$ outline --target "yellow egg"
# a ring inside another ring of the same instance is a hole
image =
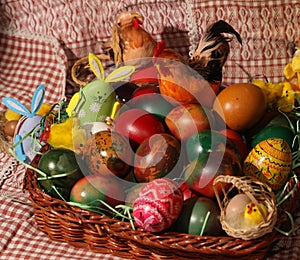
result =
[[[269,138],[258,143],[249,153],[244,162],[243,169],[245,175],[252,176],[267,184],[275,191],[281,189],[285,183],[291,171],[292,165],[292,153],[290,148],[286,141],[280,138]]]

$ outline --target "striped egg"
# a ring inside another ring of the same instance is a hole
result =
[[[176,220],[180,214],[182,209],[183,203],[183,195],[179,185],[174,181],[170,179],[166,178],[159,178],[149,182],[139,193],[134,203],[133,211],[133,215],[136,225],[146,231],[153,232],[160,232],[170,227]]]
[[[269,138],[258,143],[250,152],[244,161],[243,170],[246,175],[255,177],[261,181],[267,184],[275,191],[280,190],[286,182],[291,171],[292,167],[292,152],[287,142],[280,138]]]

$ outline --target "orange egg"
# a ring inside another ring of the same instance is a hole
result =
[[[8,136],[13,137],[14,135],[15,130],[18,123],[18,120],[9,120],[11,121],[7,121],[4,126],[3,132]]]
[[[249,83],[236,83],[225,88],[220,92],[214,102],[213,108],[225,122],[230,129],[237,131],[244,131],[254,126],[262,118],[265,113],[267,108],[267,104],[266,97],[262,90],[258,87],[253,84]]]

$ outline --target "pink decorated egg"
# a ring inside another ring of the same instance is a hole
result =
[[[177,219],[181,212],[183,204],[183,195],[179,184],[172,180],[167,178],[158,178],[148,183],[140,192],[134,203],[133,214],[136,225],[146,231],[153,232],[160,232],[169,228]]]

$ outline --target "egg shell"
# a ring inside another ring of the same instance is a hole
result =
[[[132,164],[133,154],[129,143],[127,139],[117,133],[113,132],[109,130],[105,130],[96,133],[89,138],[85,144],[83,148],[83,154],[87,165],[92,174],[113,174],[119,177],[125,176],[129,171]]]
[[[5,135],[12,137],[14,136],[15,130],[18,123],[18,120],[12,120],[8,121],[5,123],[3,131]]]
[[[79,164],[79,159],[73,151],[67,149],[59,148],[54,148],[44,153],[41,157],[38,164],[38,168],[45,173],[49,177],[66,173],[68,175],[57,178],[57,177],[50,180],[39,180],[38,182],[45,192],[56,198],[60,198],[57,192],[66,200],[69,200],[70,191],[72,187],[80,178],[84,177]],[[54,190],[53,185],[55,188]]]
[[[216,111],[230,129],[238,131],[244,131],[251,128],[253,126],[261,119],[266,112],[267,107],[267,103],[265,94],[259,87],[249,83],[238,83],[229,86],[223,89],[218,95],[214,102],[213,110]]]
[[[215,201],[211,199],[205,197],[199,196],[201,197],[194,197],[184,201],[182,212],[174,224],[171,229],[176,232],[192,234],[199,235],[207,235],[218,236],[223,233],[219,219],[220,213],[219,207]]]
[[[160,232],[169,228],[176,220],[180,214],[182,210],[183,202],[183,195],[181,190],[178,184],[174,181],[170,179],[166,178],[160,178],[152,181],[147,184],[140,192],[137,198],[134,203],[133,211],[133,215],[136,225],[146,231],[153,232]]]
[[[269,138],[262,141],[255,146],[249,153],[244,162],[243,169],[245,175],[252,176],[267,184],[275,191],[280,190],[285,183],[291,171],[292,165],[292,153],[290,148],[286,141],[280,138]]]
[[[171,135],[163,133],[159,134],[155,134],[144,140],[138,148],[135,155],[134,166],[134,171],[135,177],[138,182],[148,182],[152,180],[166,176],[169,172],[173,170],[177,163],[179,159],[181,146],[177,139]]]
[[[236,215],[244,212],[246,205],[250,202],[251,202],[250,198],[245,194],[243,194],[241,193],[234,196],[228,203],[225,210],[225,215],[228,216]]]

